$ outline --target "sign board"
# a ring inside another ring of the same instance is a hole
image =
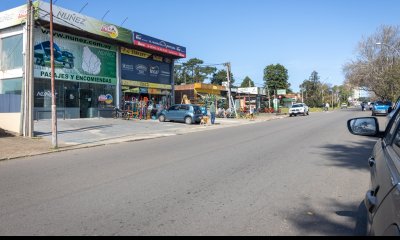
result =
[[[53,19],[54,23],[62,26],[92,33],[98,35],[130,44],[132,43],[132,37],[133,33],[129,30],[106,22],[101,21],[91,17],[53,5],[53,13],[54,17]],[[39,19],[49,22],[50,20],[49,14],[50,10],[50,4],[43,1],[39,1],[39,8],[40,10],[38,14]]]
[[[281,89],[277,90],[277,95],[286,95],[287,94],[286,89]]]
[[[176,45],[165,41],[148,36],[137,32],[134,32],[134,45],[137,46],[151,50],[171,55],[176,56],[181,58],[185,58],[186,56],[186,48],[181,46]]]
[[[117,48],[111,45],[84,38],[65,33],[58,32],[54,32],[55,79],[59,80],[116,85],[117,83],[116,70]],[[49,30],[38,28],[35,29],[34,56],[34,74],[35,78],[40,78],[51,79],[50,58],[51,60],[50,51]]]
[[[3,29],[19,25],[25,23],[27,19],[27,6],[25,3],[25,5],[14,8],[0,13],[0,29]],[[38,2],[34,2],[33,5],[34,10],[35,8],[35,14],[36,12],[37,14]],[[36,15],[35,18],[36,20]]]
[[[246,94],[252,94],[257,95],[258,93],[258,88],[256,87],[250,87],[246,88],[238,88],[238,89],[237,93]]]

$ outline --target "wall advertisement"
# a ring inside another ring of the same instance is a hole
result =
[[[172,79],[171,68],[171,60],[142,52],[134,50],[125,49],[121,48],[121,63],[122,67],[121,72],[123,83],[128,81],[132,81],[144,83],[148,83],[160,85],[166,85],[171,86]]]
[[[25,23],[27,19],[27,6],[25,3],[25,5],[8,10],[0,13],[0,29],[4,29],[10,27],[16,26]],[[34,9],[38,9],[38,2],[34,2],[33,5]],[[34,12],[37,13],[37,11]]]
[[[80,82],[116,85],[117,83],[116,69],[117,49],[115,46],[76,36],[64,33],[54,32],[54,48],[55,70],[55,79],[60,80]],[[35,78],[40,78],[51,79],[50,59],[51,59],[50,51],[49,30],[37,28],[35,31],[34,54],[34,74]]]
[[[132,37],[133,33],[129,30],[121,27],[116,26],[112,24],[100,21],[94,18],[89,17],[76,12],[75,12],[53,5],[53,12],[54,16],[53,20],[55,24],[57,24],[68,27],[92,33],[98,35],[117,40],[127,43],[132,44]],[[39,17],[41,20],[50,21],[49,16],[50,8],[50,4],[46,2],[40,1],[39,6]]]
[[[142,47],[148,49],[160,52],[179,57],[184,58],[186,57],[186,48],[181,46],[176,45],[165,41],[148,36],[137,32],[134,32],[134,45]]]

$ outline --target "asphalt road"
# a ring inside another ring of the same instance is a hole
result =
[[[349,118],[371,114],[352,110],[343,110],[338,112],[312,114],[307,117],[286,118],[281,120],[158,139],[71,151],[29,158],[0,162],[0,235],[169,235],[199,235],[326,236],[359,235],[365,230],[365,210],[361,205],[369,184],[367,161],[376,140],[349,135],[345,124]]]

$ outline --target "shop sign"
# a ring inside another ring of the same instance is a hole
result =
[[[287,93],[285,89],[281,89],[277,90],[277,95],[286,95]]]
[[[0,29],[4,29],[7,28],[25,23],[27,19],[27,4],[25,4],[25,5],[8,10],[0,13]],[[38,6],[38,2],[34,2],[33,4],[34,10],[35,8],[36,10]],[[37,12],[35,9],[35,13],[37,13]]]
[[[103,84],[116,85],[117,81],[116,72],[116,59],[117,57],[116,48],[111,45],[88,39],[79,37],[65,33],[54,32],[55,78],[59,80]],[[34,77],[49,79],[51,78],[50,57],[49,51],[50,45],[48,30],[44,29],[35,29],[34,57]]]
[[[133,33],[129,30],[112,24],[97,20],[97,19],[83,15],[79,13],[72,11],[53,5],[53,13],[54,17],[53,19],[54,23],[63,26],[70,28],[74,28],[82,31],[87,32],[112,39],[131,44],[132,42],[132,37]],[[50,20],[49,14],[50,10],[50,4],[46,2],[40,1],[39,4],[39,19],[49,22]]]
[[[125,86],[142,87],[153,88],[162,89],[166,89],[171,90],[173,86],[169,85],[158,84],[142,82],[136,81],[126,80],[122,80],[122,85]]]
[[[148,91],[149,94],[158,95],[162,94],[161,93],[161,89],[153,89],[149,88]]]
[[[148,58],[153,54],[149,53],[148,53],[136,50],[123,47],[121,47],[121,53],[124,54],[137,57],[143,58],[147,59]]]
[[[156,51],[183,58],[187,57],[186,56],[186,48],[181,46],[176,45],[165,41],[148,36],[137,32],[134,32],[134,46],[138,46],[155,51]]]
[[[236,93],[248,94],[252,94],[257,95],[258,93],[258,88],[256,87],[251,87],[247,88],[238,88],[238,92]]]
[[[127,88],[129,89],[122,91],[125,93],[139,93],[139,88],[133,88],[131,89]]]
[[[129,55],[122,54],[121,59],[121,63],[122,67],[121,71],[122,79],[126,80],[130,80],[151,83],[170,85],[172,81],[171,65],[166,63],[154,61],[150,59],[139,58]]]
[[[139,88],[139,93],[143,94],[147,94],[148,92],[148,88]]]

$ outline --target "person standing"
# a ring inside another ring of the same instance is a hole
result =
[[[215,124],[216,112],[216,107],[214,103],[215,102],[212,102],[210,107],[211,123],[213,125]]]

